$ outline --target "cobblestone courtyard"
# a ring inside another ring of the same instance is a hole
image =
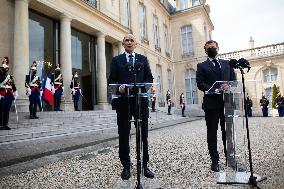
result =
[[[156,174],[156,179],[147,182],[155,184],[146,188],[152,188],[157,186],[168,189],[207,188],[251,188],[247,186],[228,186],[216,184],[216,176],[214,172],[210,171],[210,161],[207,152],[206,133],[205,120],[190,122],[167,128],[157,130],[149,132],[150,158],[150,167]],[[118,157],[117,146],[111,146],[102,152],[101,150],[92,152],[54,163],[17,175],[8,176],[0,179],[0,188],[95,188],[99,189],[110,188],[117,188],[122,182],[120,178],[121,166]],[[273,118],[249,118],[254,172],[263,176],[269,177],[266,181],[259,183],[259,187],[263,189],[284,189],[284,118]],[[222,143],[219,139],[218,144],[221,160],[220,165],[223,170],[226,162],[222,152]],[[135,183],[136,175],[135,177],[136,168],[131,168],[132,176],[129,182]],[[133,159],[135,156],[134,149],[135,137],[132,137],[131,149]],[[84,155],[94,155],[92,159],[84,160]]]

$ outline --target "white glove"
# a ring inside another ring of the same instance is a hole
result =
[[[26,95],[29,96],[31,95],[31,89],[30,88],[26,88]]]
[[[16,91],[12,94],[14,94],[15,101],[19,95],[18,96],[18,91]]]

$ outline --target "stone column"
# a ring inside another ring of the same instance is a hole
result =
[[[63,14],[60,18],[61,18],[60,23],[60,58],[61,70],[63,77],[63,81],[65,86],[64,89],[64,98],[65,96],[64,103],[64,107],[65,111],[69,111],[74,110],[72,99],[71,90],[69,86],[72,78],[72,70],[71,49],[71,18]]]
[[[102,32],[98,32],[96,33],[97,35],[97,100],[98,104],[95,107],[95,109],[100,110],[105,110],[110,108],[107,102],[107,85],[106,66],[105,46],[105,34],[102,33]]]
[[[15,77],[15,82],[17,89],[19,95],[17,99],[17,112],[29,112],[28,105],[28,98],[26,95],[25,80],[26,76],[29,72],[29,21],[28,12],[29,14],[28,7],[28,0],[15,0],[14,23],[14,43],[13,66],[13,74]]]

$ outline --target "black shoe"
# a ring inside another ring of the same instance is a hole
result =
[[[11,128],[7,126],[4,126],[4,129],[7,130],[11,130]]]
[[[33,115],[30,115],[30,119],[35,119]]]
[[[212,163],[211,166],[211,170],[215,172],[219,172],[220,171],[219,166],[219,164],[217,163]]]
[[[34,119],[39,119],[39,117],[38,116],[34,116]]]
[[[128,168],[123,168],[123,170],[121,174],[122,181],[123,180],[128,180],[131,176],[130,169]]]
[[[148,178],[154,178],[154,173],[150,171],[148,167],[144,167],[144,176]]]

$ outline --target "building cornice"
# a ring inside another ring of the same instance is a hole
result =
[[[183,17],[191,15],[195,13],[200,13],[201,11],[211,26],[213,30],[214,28],[214,26],[212,22],[206,9],[207,8],[205,7],[209,5],[205,5],[202,4],[197,6],[187,8],[187,9],[182,10],[178,11],[171,15],[171,20],[180,18],[182,15]]]
[[[161,2],[157,0],[152,0],[153,4],[155,4],[159,9],[160,7],[160,11],[161,9],[169,18],[170,16],[170,14],[166,8],[162,3],[161,5]]]
[[[95,8],[90,5],[86,3],[82,0],[70,0],[75,3],[79,6],[87,10],[93,14],[97,17],[104,22],[108,23],[124,32],[128,32],[129,30],[130,29],[124,26],[120,23],[103,13],[96,8]]]
[[[111,26],[117,29],[123,33],[125,33],[129,32],[129,28],[126,27],[121,24],[120,23],[101,12],[97,9],[94,7],[93,7],[82,0],[69,0],[65,2],[67,2],[76,6],[79,8],[85,9],[87,12],[91,14],[99,20],[100,20],[100,22]],[[60,18],[60,14],[65,14],[73,20],[77,20],[80,19],[85,20],[84,18],[77,15],[73,12],[70,12],[70,11],[58,6],[56,6],[56,2],[58,1],[50,0],[32,0],[33,4],[37,3],[41,3],[41,4],[49,7],[55,11],[59,12],[58,18]],[[105,33],[104,28],[94,28],[94,29],[103,31]]]

